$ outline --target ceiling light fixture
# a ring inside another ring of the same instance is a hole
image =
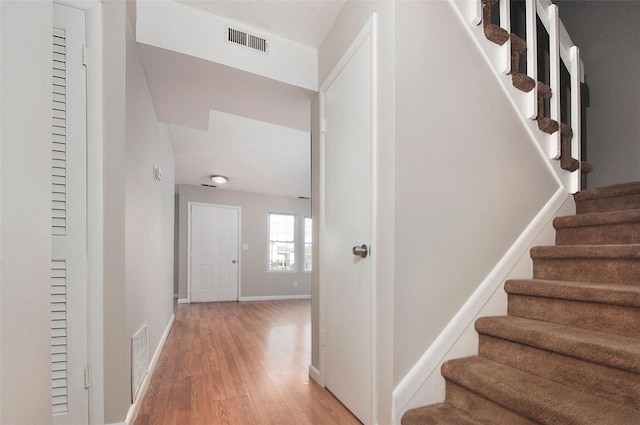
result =
[[[218,175],[212,175],[210,178],[212,182],[213,182],[219,185],[223,184],[227,182],[228,182],[228,178],[224,176]]]

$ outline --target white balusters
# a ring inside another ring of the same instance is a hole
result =
[[[520,72],[525,72],[533,81],[538,81],[537,74],[537,38],[536,31],[537,27],[536,22],[536,4],[535,0],[526,0],[526,35],[527,49],[526,53],[527,57],[527,69]],[[537,107],[538,103],[537,92],[537,84],[530,93],[528,104],[528,109],[525,113],[526,118],[535,119],[537,116]]]
[[[580,162],[581,134],[581,118],[582,110],[580,100],[581,84],[584,80],[583,68],[578,49],[573,43],[560,19],[558,7],[549,0],[525,0],[526,43],[527,69],[519,69],[520,73],[525,74],[535,82],[538,81],[537,28],[538,17],[549,35],[549,86],[551,90],[548,118],[560,124],[562,115],[561,94],[563,88],[561,84],[561,70],[563,62],[571,77],[570,98],[570,123],[573,134],[571,142],[571,156]],[[501,45],[488,41],[482,29],[483,7],[483,0],[451,0],[456,7],[462,19],[470,25],[481,49],[497,73],[502,75],[500,80],[524,118],[534,120],[538,117],[538,87],[536,83],[534,88],[526,93],[513,87],[511,76],[506,75],[511,71],[511,37]],[[560,130],[551,134],[538,130],[535,121],[531,121],[532,132],[550,159],[559,159],[562,155]],[[501,0],[493,7],[500,7],[500,22],[493,22],[509,34],[512,32],[511,17],[511,9],[512,5],[510,0]],[[558,174],[572,194],[580,189],[580,170],[572,172],[558,169]],[[518,82],[522,82],[527,77],[521,76]],[[544,110],[540,110],[540,117],[544,115]]]
[[[569,68],[571,76],[571,124],[573,131],[573,137],[571,141],[571,156],[579,162],[581,159],[581,128],[582,112],[580,96],[581,94],[582,70],[579,48],[573,45],[570,49],[571,62]],[[571,189],[571,193],[575,193],[580,190],[581,179],[580,168],[572,174]]]
[[[550,52],[550,86],[553,92],[559,95],[552,96],[550,100],[550,118],[558,122],[561,122],[560,97],[560,54],[559,31],[559,20],[558,7],[553,4],[547,7],[539,6],[540,16],[547,19],[542,19],[543,24],[547,23],[546,27],[549,34],[550,44],[549,48]],[[548,150],[550,158],[557,159],[560,157],[560,134],[557,132],[549,136],[550,141]],[[548,12],[546,16],[542,14]]]

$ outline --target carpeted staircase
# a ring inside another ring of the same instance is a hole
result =
[[[508,296],[508,316],[480,318],[475,325],[479,338],[479,356],[451,360],[443,364],[442,373],[446,380],[446,402],[408,411],[402,418],[402,425],[480,425],[561,424],[607,425],[640,424],[640,183],[627,183],[608,187],[585,190],[574,195],[577,215],[555,218],[556,245],[532,248],[533,279],[507,281],[504,286]]]

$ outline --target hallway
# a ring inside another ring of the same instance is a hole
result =
[[[160,357],[137,419],[135,425],[234,425],[241,424],[342,425],[361,424],[327,391],[308,378],[308,366],[310,362],[310,303],[306,300],[261,302],[184,304],[175,305],[175,320]]]

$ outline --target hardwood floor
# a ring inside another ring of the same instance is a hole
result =
[[[330,393],[308,378],[308,366],[310,362],[310,303],[306,300],[264,302],[183,304],[175,306],[175,320],[157,364],[135,425],[289,425],[355,425],[362,424]]]

